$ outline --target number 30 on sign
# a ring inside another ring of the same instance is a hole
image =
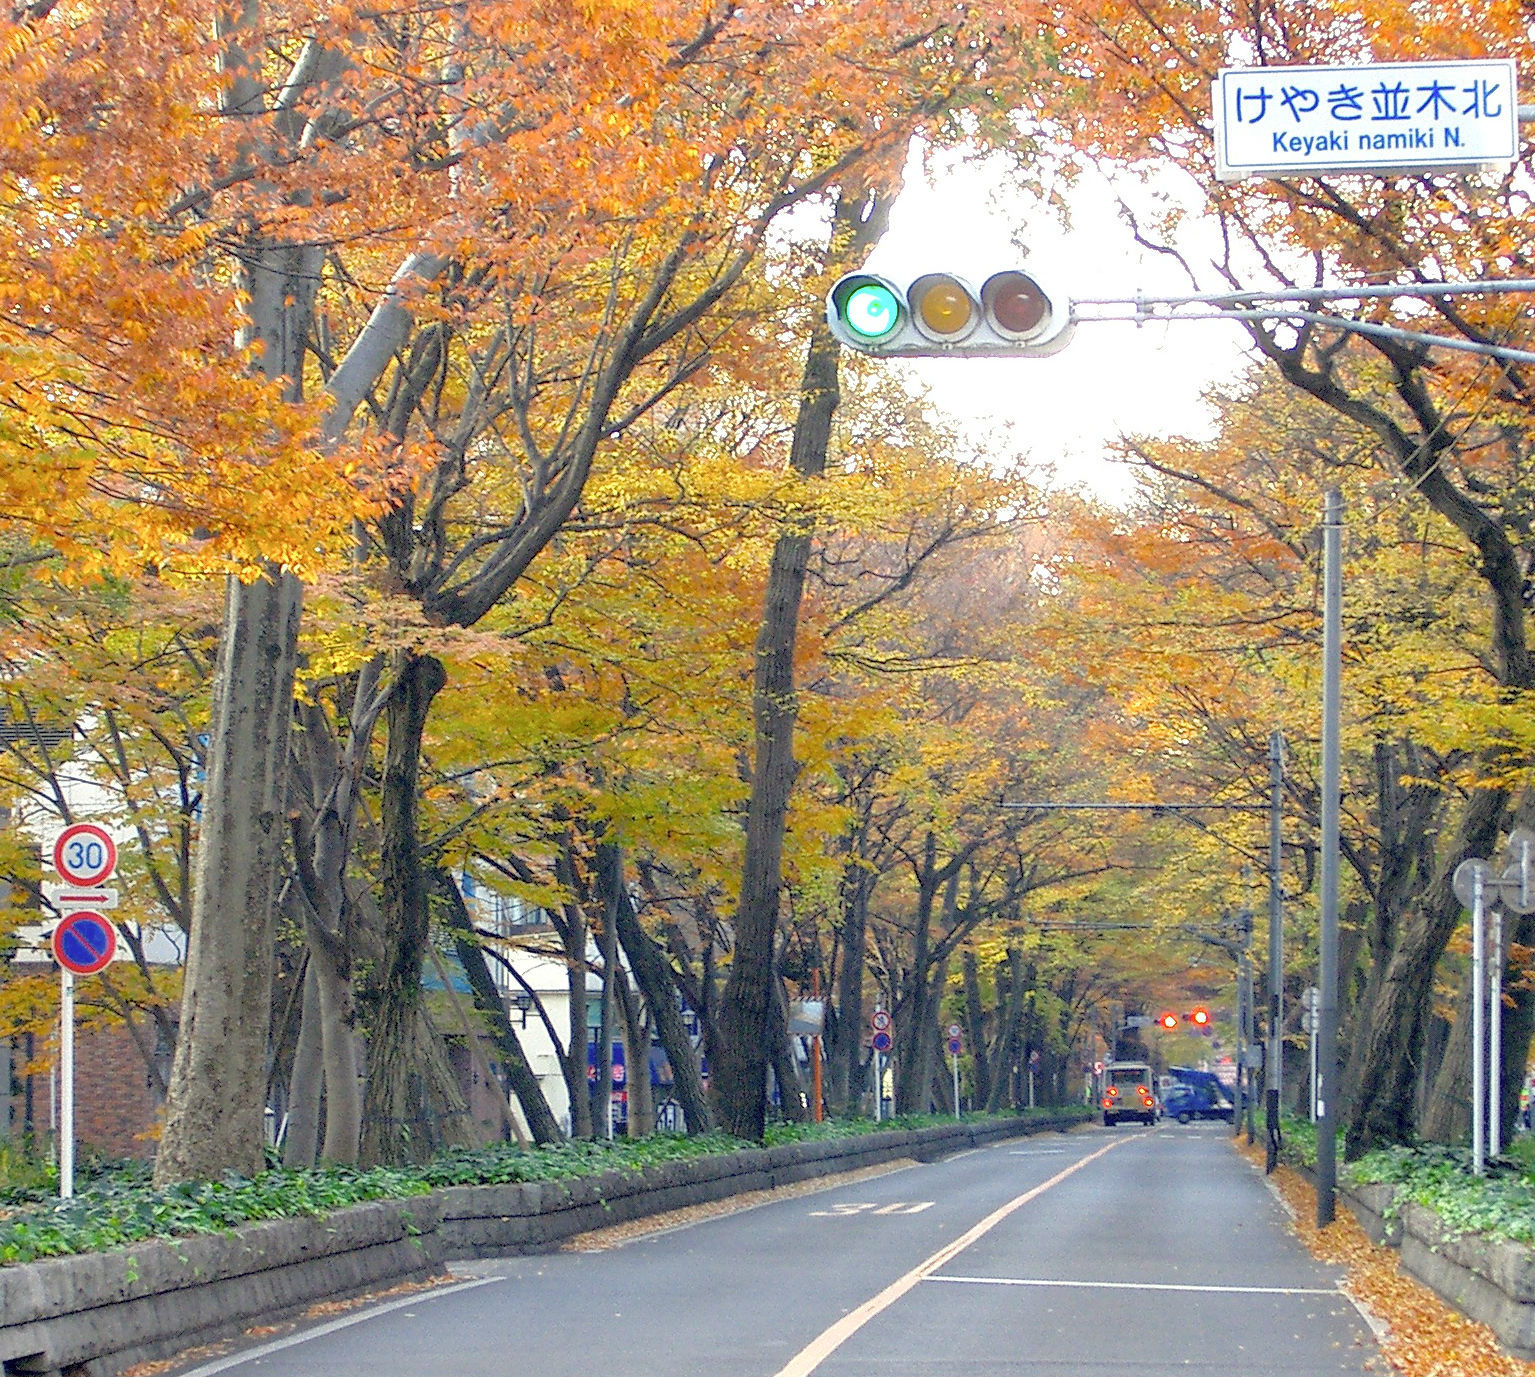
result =
[[[111,877],[117,865],[117,849],[112,837],[103,827],[93,823],[79,823],[65,828],[56,838],[53,849],[53,866],[65,881],[78,885],[96,885]]]

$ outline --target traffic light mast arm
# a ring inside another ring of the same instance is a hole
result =
[[[944,272],[928,272],[905,287],[865,271],[840,278],[827,297],[827,321],[834,336],[847,347],[879,357],[1041,357],[1064,349],[1078,324],[1105,321],[1151,322],[1225,320],[1247,323],[1291,321],[1417,346],[1445,348],[1511,363],[1535,364],[1535,351],[1365,321],[1319,309],[1330,303],[1411,298],[1430,301],[1466,296],[1535,294],[1535,278],[1479,282],[1435,282],[1373,286],[1295,288],[1168,295],[1069,299],[1019,270],[994,274],[977,292],[960,277]]]
[[[1139,294],[1131,298],[1091,298],[1074,300],[1073,313],[1077,322],[1128,321],[1138,324],[1179,320],[1294,321],[1412,344],[1446,348],[1509,362],[1535,363],[1535,352],[1453,337],[1424,333],[1305,308],[1331,302],[1393,299],[1403,297],[1428,300],[1474,295],[1535,294],[1535,279],[1509,279],[1474,283],[1435,282],[1377,286],[1299,288],[1161,296]]]

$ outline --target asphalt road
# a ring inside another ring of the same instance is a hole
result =
[[[1231,1149],[1226,1124],[1167,1125],[1151,1130],[1094,1128],[1019,1140],[593,1250],[461,1265],[457,1284],[375,1305],[180,1371],[177,1377],[598,1377],[950,1377],[1220,1374],[1224,1377],[1314,1377],[1384,1371],[1370,1331],[1336,1283],[1336,1275],[1301,1248],[1261,1175]]]

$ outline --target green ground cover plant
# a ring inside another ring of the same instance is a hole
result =
[[[1530,1172],[1527,1153],[1520,1151],[1525,1161],[1504,1157],[1490,1162],[1485,1176],[1474,1175],[1470,1150],[1426,1144],[1412,1147],[1393,1147],[1373,1152],[1344,1168],[1343,1179],[1350,1184],[1382,1183],[1395,1187],[1391,1213],[1410,1200],[1433,1211],[1445,1226],[1456,1233],[1473,1233],[1524,1243],[1535,1243],[1535,1177]]]
[[[1394,1216],[1405,1202],[1417,1203],[1430,1210],[1454,1233],[1474,1233],[1521,1243],[1535,1243],[1535,1133],[1517,1136],[1502,1156],[1489,1162],[1485,1176],[1475,1176],[1470,1149],[1428,1144],[1385,1147],[1339,1167],[1339,1181],[1345,1185],[1387,1184],[1395,1188],[1388,1216]],[[1309,1121],[1286,1119],[1283,1124],[1285,1159],[1309,1169],[1316,1161],[1316,1129]]]
[[[0,1264],[109,1249],[153,1238],[226,1231],[245,1224],[298,1216],[318,1216],[369,1201],[404,1198],[451,1186],[509,1184],[580,1177],[613,1170],[636,1172],[661,1163],[743,1150],[755,1146],[722,1134],[693,1136],[658,1134],[645,1138],[608,1141],[577,1140],[539,1148],[500,1144],[454,1151],[417,1167],[362,1170],[338,1167],[300,1171],[274,1167],[256,1177],[184,1184],[158,1191],[151,1188],[144,1163],[125,1163],[97,1169],[69,1201],[43,1197],[43,1183],[56,1190],[56,1177],[40,1184],[33,1176],[0,1197]],[[904,1116],[877,1124],[870,1120],[836,1120],[818,1124],[781,1124],[770,1127],[765,1145],[843,1138],[882,1131],[954,1125],[952,1116]],[[1077,1116],[1077,1110],[1026,1111],[1008,1118]],[[987,1115],[967,1115],[964,1122],[985,1122]]]

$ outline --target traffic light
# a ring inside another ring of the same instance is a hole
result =
[[[1193,1009],[1188,1016],[1191,1023],[1198,1027],[1203,1028],[1208,1026],[1210,1022],[1210,1016],[1208,1010],[1202,1006]]]
[[[827,320],[834,336],[843,344],[865,354],[892,357],[1012,356],[1038,357],[1056,353],[1068,343],[1074,327],[1069,301],[1020,270],[1007,270],[988,277],[978,291],[959,277],[941,271],[923,274],[903,289],[888,279],[864,272],[845,275],[833,285],[827,299]]]
[[[1165,1012],[1158,1016],[1157,1022],[1159,1026],[1165,1030],[1172,1031],[1176,1030],[1179,1024],[1179,1018],[1175,1013],[1169,1012]]]

